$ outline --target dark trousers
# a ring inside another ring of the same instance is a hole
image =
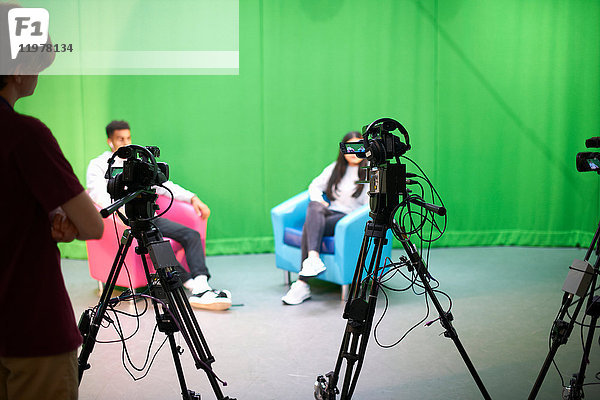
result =
[[[302,261],[306,259],[309,251],[316,251],[320,253],[321,244],[324,236],[332,236],[337,222],[347,214],[331,210],[320,202],[311,201],[308,206],[302,233],[301,249]],[[303,277],[299,277],[300,280],[307,280]]]
[[[156,218],[154,223],[164,237],[172,239],[181,244],[184,249],[186,260],[190,269],[189,273],[182,267],[177,268],[182,282],[200,275],[205,275],[210,277],[205,260],[205,255],[201,239],[199,232],[180,224],[164,218]]]

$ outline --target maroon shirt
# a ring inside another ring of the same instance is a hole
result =
[[[75,350],[82,342],[75,320],[74,312],[66,290],[60,267],[60,254],[56,243],[51,237],[51,227],[48,213],[81,193],[83,189],[49,129],[37,119],[16,113],[0,96],[0,179],[3,190],[0,200],[0,293],[0,356],[11,357],[29,357],[53,355]]]

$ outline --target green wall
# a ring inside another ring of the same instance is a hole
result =
[[[598,221],[598,175],[575,171],[575,153],[583,151],[585,138],[600,135],[600,3],[586,0],[423,0],[366,1],[362,0],[239,0],[240,73],[236,76],[44,76],[34,97],[21,100],[17,109],[41,118],[51,128],[82,181],[88,160],[106,149],[104,127],[110,119],[128,119],[135,143],[159,146],[174,181],[195,192],[211,207],[206,252],[213,254],[273,251],[269,209],[301,190],[335,157],[340,136],[380,117],[392,117],[403,123],[410,133],[413,149],[407,154],[425,169],[445,201],[449,215],[447,232],[437,245],[502,245],[587,246]],[[63,246],[63,256],[86,256],[80,243]]]

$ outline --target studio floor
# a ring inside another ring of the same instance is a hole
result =
[[[312,400],[315,377],[334,368],[346,322],[342,317],[343,304],[338,286],[315,280],[312,285],[313,298],[298,306],[283,306],[279,298],[286,292],[282,271],[275,268],[273,254],[209,257],[207,261],[212,274],[212,287],[230,289],[235,306],[226,312],[194,311],[215,360],[213,370],[229,384],[221,389],[225,395],[240,400]],[[452,297],[454,324],[460,339],[487,389],[493,399],[527,399],[548,351],[549,330],[562,300],[562,286],[573,258],[584,259],[585,249],[494,247],[490,248],[446,248],[431,250],[430,272],[440,283],[440,289]],[[395,347],[381,348],[371,336],[353,400],[418,399],[482,399],[481,395],[451,339],[445,338],[439,321],[427,326],[422,322]],[[182,399],[168,343],[159,351],[146,378],[134,381],[122,365],[122,347],[117,344],[97,344],[89,360],[91,368],[85,372],[80,388],[80,400],[100,399]],[[393,344],[427,314],[424,297],[409,292],[388,292],[389,307],[377,330],[378,341],[384,345]],[[85,310],[98,303],[98,285],[89,276],[86,261],[63,260],[64,275],[77,317]],[[566,382],[579,368],[583,353],[579,329],[574,329],[568,344],[558,350],[556,360]],[[126,343],[131,357],[139,367],[143,364],[155,323],[154,314],[150,312],[141,317],[139,331]],[[215,398],[204,372],[197,369],[186,350],[182,360],[188,386],[206,400]],[[550,368],[537,399],[560,399],[562,388],[558,372]],[[586,375],[586,383],[600,383],[595,377],[600,370],[599,343],[595,338]],[[600,398],[600,386],[585,386],[586,399]],[[121,317],[126,334],[135,331],[136,319]],[[98,339],[106,341],[117,339],[113,329],[101,329]],[[385,297],[380,293],[375,320],[379,319],[385,307]],[[397,276],[389,284],[398,288],[406,287],[406,279]],[[162,342],[164,335],[158,332],[152,352]],[[132,312],[132,304],[122,304],[119,309]],[[402,252],[394,249],[393,257],[396,261]],[[437,315],[433,309],[427,321],[436,319]],[[443,305],[448,302],[440,295]]]

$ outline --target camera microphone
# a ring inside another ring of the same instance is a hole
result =
[[[600,137],[591,137],[585,141],[585,144],[587,148],[600,148]]]

